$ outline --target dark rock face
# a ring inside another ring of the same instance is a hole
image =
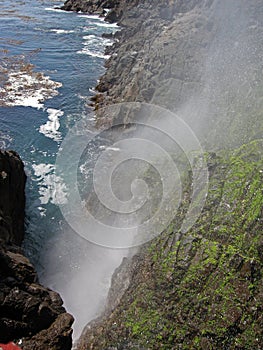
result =
[[[114,274],[106,312],[102,317],[87,325],[78,344],[78,349],[109,350],[138,349],[142,350],[217,349],[246,350],[263,348],[262,331],[263,327],[262,308],[263,295],[262,224],[263,220],[262,197],[262,110],[263,68],[262,64],[263,46],[263,13],[262,0],[241,1],[229,0],[202,0],[104,1],[68,0],[63,9],[84,11],[103,15],[103,8],[110,8],[105,20],[117,22],[123,29],[114,35],[116,43],[106,51],[113,56],[105,64],[107,69],[97,87],[98,95],[93,98],[93,105],[97,112],[99,126],[104,123],[108,125],[106,117],[100,119],[100,108],[117,102],[134,101],[153,103],[177,112],[182,110],[182,116],[200,137],[205,137],[208,145],[214,145],[214,139],[219,140],[214,148],[230,147],[228,151],[210,154],[208,161],[210,176],[210,186],[206,205],[196,225],[186,235],[181,235],[179,230],[189,199],[191,183],[187,185],[182,205],[174,221],[172,230],[163,233],[160,237],[141,249],[138,255],[124,262]],[[205,132],[199,135],[199,123]]]
[[[112,22],[118,22],[122,17],[123,13],[127,11],[127,8],[131,8],[138,5],[139,0],[116,0],[118,1],[110,0],[85,1],[79,0],[69,0],[60,8],[67,11],[80,11],[88,13],[93,14],[104,16],[107,21]],[[110,9],[109,13],[106,12],[105,9]]]
[[[0,151],[0,224],[0,239],[5,243],[13,242],[19,245],[22,241],[24,236],[24,215],[25,199],[24,190],[26,178],[23,165],[17,153],[12,151],[6,152]]]
[[[263,27],[262,0],[243,2],[211,0],[132,1],[124,0],[108,4],[104,1],[70,1],[67,6],[68,10],[73,9],[77,2],[81,10],[92,13],[103,12],[104,7],[112,8],[104,20],[117,21],[123,29],[115,34],[116,43],[107,50],[107,54],[113,55],[106,62],[106,72],[101,78],[97,88],[99,96],[92,101],[96,110],[106,105],[127,101],[146,102],[162,106],[179,114],[191,126],[199,138],[207,137],[211,149],[216,138],[219,146],[223,145],[233,147],[249,141],[257,134],[260,127],[259,112],[263,105],[260,94],[263,84],[263,68],[262,64],[263,44],[262,25]],[[98,126],[102,121],[98,119]],[[246,118],[249,112],[250,118]]]
[[[0,151],[0,211],[1,215],[0,220],[0,332],[0,343],[22,340],[22,349],[71,349],[72,341],[72,331],[71,326],[73,322],[72,316],[68,314],[62,306],[63,302],[57,293],[41,286],[38,282],[37,274],[28,259],[24,256],[20,245],[24,236],[24,219],[25,197],[24,190],[26,178],[23,164],[17,153],[10,151]]]

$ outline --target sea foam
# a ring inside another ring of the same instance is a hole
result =
[[[70,34],[75,32],[74,30],[70,30],[58,29],[50,29],[50,31],[55,33],[58,34]]]
[[[39,189],[40,201],[42,205],[49,203],[49,202],[58,205],[65,204],[67,201],[67,189],[61,177],[55,175],[55,166],[52,164],[46,164],[43,163],[39,164],[34,164],[32,165],[34,172],[35,179],[39,185]]]
[[[51,108],[47,109],[48,116],[48,120],[45,125],[41,125],[39,131],[47,137],[52,139],[55,141],[61,141],[62,137],[61,133],[58,131],[60,126],[59,118],[64,115],[64,112],[60,110]]]
[[[58,93],[57,89],[63,85],[61,83],[53,81],[49,77],[44,75],[41,73],[33,72],[31,64],[26,66],[22,66],[22,69],[18,71],[11,69],[8,74],[7,79],[2,88],[0,88],[0,93],[1,97],[0,106],[21,106],[37,108],[39,109],[44,107],[43,102],[47,99],[51,98],[57,95]]]

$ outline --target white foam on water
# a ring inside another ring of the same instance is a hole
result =
[[[35,181],[37,181],[39,185],[39,189],[40,201],[42,205],[48,204],[49,202],[58,205],[67,203],[67,190],[66,186],[63,182],[62,178],[56,175],[55,174],[55,166],[52,164],[46,164],[42,163],[40,164],[33,164],[32,166],[34,171]]]
[[[108,39],[109,38],[104,38],[100,36],[90,35],[86,35],[82,37],[85,40],[84,45],[88,45],[93,44],[97,46],[102,47],[104,49],[105,46],[110,46],[114,44],[114,40]]]
[[[12,140],[13,140],[11,136],[0,131],[0,149],[6,149],[10,147]]]
[[[87,35],[83,36],[83,49],[78,51],[77,53],[80,54],[85,54],[89,56],[95,57],[103,59],[107,59],[110,58],[110,55],[105,55],[105,46],[109,46],[113,44],[114,42],[113,40],[99,36],[96,36],[92,34],[91,35]]]
[[[94,95],[97,94],[97,93],[95,89],[96,88],[89,88],[89,92]]]
[[[96,21],[104,22],[104,17],[101,17],[97,15],[93,15],[85,14],[80,12],[78,13],[82,13],[77,16],[83,18],[91,19],[95,21],[98,20]]]
[[[90,40],[88,41],[96,40],[97,37],[95,35],[91,34],[89,35],[87,35],[82,38],[85,40]]]
[[[89,50],[89,49],[85,47],[81,50],[77,51],[78,54],[85,54],[92,57],[98,57],[96,58],[106,59],[110,58],[110,55],[106,55],[102,53]]]
[[[94,23],[96,26],[109,28],[113,28],[120,29],[120,28],[117,23],[110,23],[103,21],[103,23]]]
[[[62,140],[62,136],[60,132],[58,131],[60,126],[59,118],[64,115],[64,112],[60,110],[51,108],[47,109],[48,116],[48,120],[45,125],[41,125],[39,131],[47,137],[52,139],[57,142],[61,141]]]
[[[107,14],[112,10],[108,8],[104,8],[104,10],[106,13]]]
[[[50,31],[55,33],[58,34],[68,34],[76,32],[73,30],[71,30],[57,29],[50,29]]]
[[[40,206],[36,209],[38,209],[41,217],[45,217],[46,215],[46,213],[47,209],[43,207]]]
[[[57,12],[61,12],[71,14],[73,13],[70,11],[66,11],[61,9],[55,8],[46,7],[45,10],[48,11]]]
[[[41,72],[33,72],[31,67],[27,68],[26,66],[19,71],[12,69],[9,71],[7,80],[4,85],[0,90],[1,98],[0,105],[5,106],[18,106],[31,107],[39,109],[44,107],[43,102],[47,99],[51,98],[57,95],[58,93],[57,89],[63,85],[61,83],[53,81],[48,76],[44,76]]]

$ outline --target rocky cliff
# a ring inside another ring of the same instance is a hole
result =
[[[262,313],[263,291],[262,275],[263,271],[262,247],[263,197],[262,193],[263,69],[263,0],[239,1],[204,0],[98,1],[68,0],[63,9],[81,11],[104,15],[104,8],[111,9],[105,20],[118,22],[123,29],[114,35],[116,43],[106,51],[113,56],[106,62],[106,70],[97,87],[98,94],[93,98],[93,105],[97,112],[97,126],[113,121],[100,112],[105,105],[126,101],[148,102],[162,106],[178,113],[191,127],[206,148],[209,173],[209,189],[206,204],[196,224],[185,235],[179,230],[191,198],[191,177],[186,175],[182,202],[173,222],[162,235],[141,249],[135,257],[124,261],[113,277],[107,310],[103,316],[86,326],[78,345],[78,349],[116,350],[127,349],[224,349],[247,350],[263,348],[263,322]]]
[[[261,111],[262,107],[261,91],[263,78],[262,55],[263,47],[262,28],[263,8],[261,0],[254,0],[250,2],[239,1],[197,0],[182,1],[178,0],[128,1],[94,1],[68,0],[63,8],[67,10],[79,10],[91,13],[102,14],[104,8],[111,8],[104,20],[116,20],[123,29],[115,34],[116,43],[106,51],[112,56],[106,62],[106,72],[101,78],[97,88],[98,93],[93,99],[93,106],[97,109],[108,104],[126,101],[136,101],[152,103],[176,112],[190,125],[199,138],[205,139],[210,148],[234,147],[257,136],[262,127]],[[102,118],[98,123],[103,123]]]
[[[263,249],[262,226],[263,221],[262,166],[263,140],[251,142],[232,153],[207,154],[209,169],[209,191],[205,207],[197,222],[188,233],[182,234],[179,229],[190,201],[191,185],[190,178],[184,189],[184,199],[174,221],[162,235],[144,247],[131,260],[126,260],[113,277],[108,309],[103,317],[90,323],[84,331],[78,345],[78,349],[112,350],[117,349],[147,349],[151,350],[186,349],[262,349],[263,343],[262,329],[263,325],[262,309],[263,293],[262,275],[263,271]]]
[[[23,350],[40,349],[51,349],[56,350],[61,349],[71,349],[72,341],[71,337],[72,333],[71,326],[73,322],[72,316],[68,314],[62,306],[63,302],[57,293],[40,285],[34,268],[25,256],[20,246],[24,237],[25,196],[24,191],[26,178],[23,164],[17,153],[10,151],[0,151],[0,264],[0,343],[6,343],[12,341],[19,344]]]

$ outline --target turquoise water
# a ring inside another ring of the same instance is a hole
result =
[[[119,263],[119,255],[109,257],[114,263],[110,265],[106,258],[111,254],[99,247],[95,248],[72,233],[63,218],[58,207],[64,196],[63,185],[53,171],[59,147],[68,130],[75,122],[91,113],[88,102],[99,77],[104,71],[104,53],[105,45],[112,45],[111,40],[100,37],[102,33],[115,31],[117,26],[108,24],[101,19],[83,14],[70,13],[53,9],[57,6],[61,6],[62,2],[43,0],[28,0],[15,2],[4,0],[0,4],[0,119],[0,147],[6,149],[15,149],[24,161],[28,179],[27,183],[26,238],[24,245],[27,254],[37,267],[42,282],[60,292],[65,301],[66,307],[76,316],[75,338],[81,329],[98,311],[98,306],[105,297],[112,271]],[[77,292],[75,286],[81,282],[82,287]],[[102,258],[107,261],[104,265],[99,262]],[[94,121],[90,118],[91,126]]]

